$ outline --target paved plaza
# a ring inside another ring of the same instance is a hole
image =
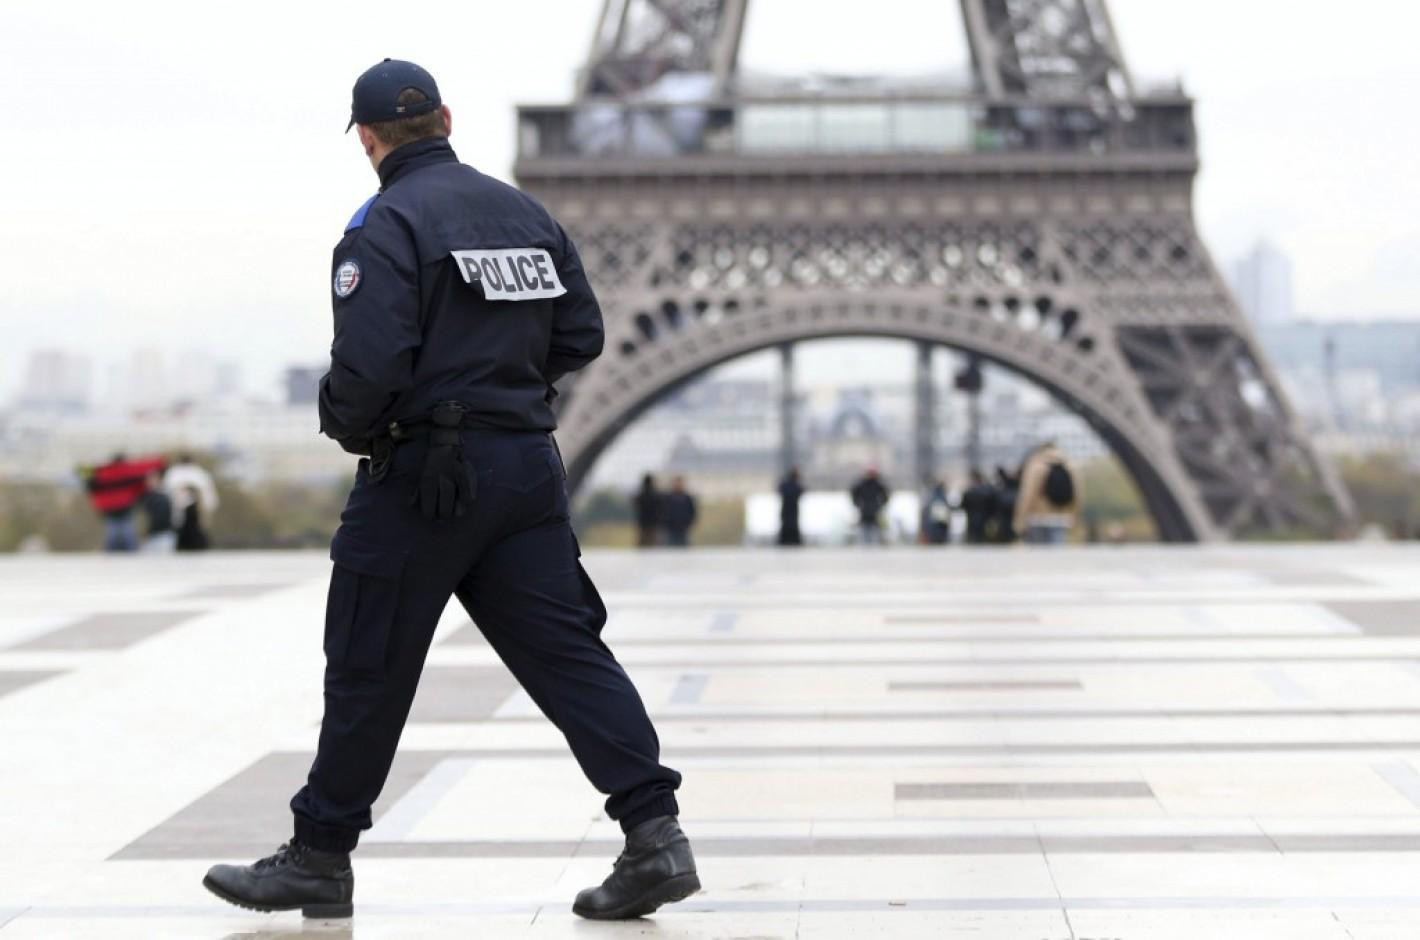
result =
[[[287,801],[307,770],[320,720],[321,627],[328,563],[322,554],[216,554],[199,558],[34,557],[0,560],[0,938],[538,937],[891,938],[1412,940],[1420,934],[1420,550],[1379,546],[1174,548],[1170,549],[589,552],[586,561],[612,611],[606,634],[656,717],[667,762],[685,773],[682,822],[696,845],[704,893],[638,923],[579,922],[569,911],[574,892],[606,874],[620,841],[554,728],[541,718],[455,604],[445,614],[393,775],[357,859],[354,922],[303,923],[298,913],[258,915],[221,904],[199,885],[208,864],[266,855],[288,836]]]

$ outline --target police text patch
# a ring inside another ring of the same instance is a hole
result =
[[[518,301],[554,298],[566,294],[566,288],[561,283],[550,255],[546,250],[535,248],[513,248],[507,249],[457,250],[451,252],[465,281],[470,284],[481,282],[485,297],[490,300]]]

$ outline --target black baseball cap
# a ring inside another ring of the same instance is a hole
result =
[[[411,62],[386,58],[360,75],[353,87],[351,117],[346,132],[354,125],[388,121],[429,113],[441,107],[441,100],[437,86],[431,74],[420,66]],[[413,88],[427,96],[427,101],[404,105],[397,104],[402,91]]]

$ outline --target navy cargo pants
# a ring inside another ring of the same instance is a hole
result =
[[[450,597],[456,595],[487,640],[545,715],[562,731],[587,778],[608,797],[605,810],[626,829],[655,816],[677,813],[679,774],[659,763],[659,741],[636,689],[599,637],[607,612],[582,565],[569,520],[564,468],[548,434],[534,432],[464,431],[464,459],[477,472],[477,499],[462,518],[429,522],[411,502],[427,445],[420,439],[396,447],[388,476],[377,485],[369,480],[368,462],[363,459],[331,548],[333,567],[325,624],[325,708],[317,754],[306,785],[292,800],[296,839],[315,848],[348,852],[371,823],[370,808],[384,786],[437,623]]]

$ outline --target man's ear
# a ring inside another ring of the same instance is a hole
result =
[[[365,125],[356,124],[357,133],[364,151],[367,156],[372,156],[375,148],[375,141],[373,135]]]
[[[452,117],[450,108],[446,105],[440,108],[444,123],[446,135],[451,135],[452,127]]]

